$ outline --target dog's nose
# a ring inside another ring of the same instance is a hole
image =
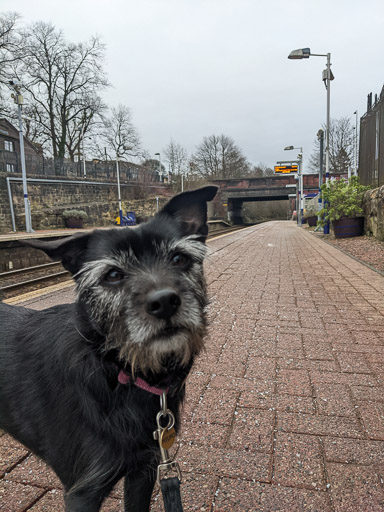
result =
[[[158,318],[164,319],[168,319],[176,313],[181,303],[180,298],[174,290],[170,289],[161,289],[153,292],[148,295],[146,309],[148,313]]]

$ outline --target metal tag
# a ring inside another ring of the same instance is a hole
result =
[[[172,447],[175,441],[176,437],[176,432],[174,427],[173,427],[169,429],[165,428],[161,433],[161,436],[160,443],[163,449],[168,450]]]

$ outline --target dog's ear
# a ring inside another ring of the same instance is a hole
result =
[[[218,187],[214,186],[208,186],[196,190],[184,192],[173,197],[163,208],[159,213],[169,215],[181,222],[182,228],[185,235],[197,234],[202,236],[200,240],[204,242],[208,233],[207,218],[207,202],[212,200],[217,193]]]
[[[61,261],[64,267],[73,275],[79,271],[84,262],[84,254],[87,247],[91,233],[78,233],[60,240],[50,241],[35,239],[19,240],[24,245],[29,246],[44,251],[52,260]]]

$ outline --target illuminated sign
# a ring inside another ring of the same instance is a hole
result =
[[[274,169],[275,173],[280,173],[284,174],[297,173],[298,171],[298,165],[284,165],[282,166],[275,166]]]

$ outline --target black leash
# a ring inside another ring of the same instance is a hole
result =
[[[183,510],[180,493],[180,481],[178,477],[171,477],[173,478],[162,479],[160,482],[163,498],[165,510],[167,512],[183,512]]]
[[[157,427],[153,434],[159,445],[161,457],[161,461],[157,469],[157,482],[161,488],[164,502],[165,512],[183,512],[183,510],[180,493],[181,471],[178,463],[172,460],[168,451],[172,446],[176,438],[175,426],[175,416],[167,407],[167,394],[165,390],[160,397],[160,404],[161,408],[156,417]],[[160,478],[162,472],[168,472],[176,470],[177,476],[165,478]],[[161,418],[168,418],[168,423],[164,428],[161,424]]]

